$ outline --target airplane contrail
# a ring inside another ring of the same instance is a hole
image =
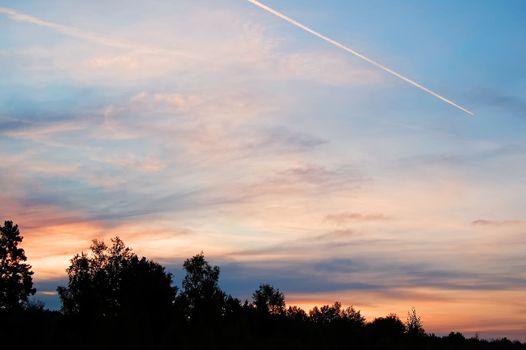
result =
[[[320,33],[279,12],[268,6],[256,0],[247,0],[247,1],[272,14],[307,32],[314,35],[319,38],[354,55],[371,64],[418,88],[435,97],[459,109],[468,114],[473,116],[474,113],[437,93],[414,81],[391,69],[372,59],[367,57],[347,46]]]
[[[83,40],[105,46],[120,49],[130,50],[142,53],[158,54],[162,54],[185,57],[195,59],[195,56],[162,48],[147,46],[140,44],[105,36],[100,34],[86,31],[73,27],[52,22],[20,12],[10,8],[0,7],[0,13],[17,22],[29,23],[36,26],[45,27],[67,36]]]

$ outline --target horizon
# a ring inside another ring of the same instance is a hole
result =
[[[262,3],[440,95],[432,95],[254,5],[252,0],[186,1],[75,1],[55,0],[43,2],[5,0],[0,5],[0,199],[0,219],[18,223],[40,300],[53,310],[59,303],[56,287],[65,283],[65,271],[73,255],[89,248],[91,240],[119,236],[140,255],[164,264],[180,283],[183,260],[203,250],[210,262],[221,267],[221,288],[238,298],[247,299],[260,283],[270,283],[285,293],[287,304],[309,308],[339,301],[360,311],[369,320],[395,312],[401,319],[415,306],[427,331],[442,335],[454,331],[483,338],[506,337],[526,341],[526,134],[526,77],[524,44],[526,3],[519,0],[497,3],[488,0],[471,4],[452,1],[400,2],[266,0]]]

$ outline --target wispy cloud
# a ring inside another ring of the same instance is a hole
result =
[[[169,28],[162,28],[167,32],[160,36],[158,31],[141,31],[132,36],[152,43],[145,45],[138,40],[132,41],[50,21],[9,8],[1,7],[0,12],[12,20],[50,29],[59,34],[79,40],[75,43],[56,44],[52,50],[41,46],[21,49],[8,49],[0,51],[0,57],[5,56],[7,64],[21,70],[42,73],[51,72],[61,75],[68,74],[68,77],[83,82],[114,85],[124,82],[156,78],[166,80],[176,79],[180,84],[183,79],[185,84],[192,85],[206,75],[208,80],[223,84],[225,75],[230,81],[242,81],[248,76],[264,81],[303,81],[338,86],[382,85],[385,79],[373,69],[365,69],[344,59],[340,55],[314,50],[304,50],[300,53],[287,49],[284,44],[287,39],[281,34],[273,32],[264,25],[248,20],[238,12],[225,10],[193,10],[195,19],[191,24],[183,20]],[[195,31],[194,22],[202,24],[192,38],[180,33]],[[171,37],[169,44],[159,38]],[[213,27],[221,27],[219,31],[210,32]]]
[[[251,3],[280,18],[305,31],[327,42],[332,45],[344,50],[349,53],[371,64],[396,77],[437,98],[448,104],[449,104],[470,115],[474,115],[474,113],[439,94],[420,84],[415,81],[410,79],[374,60],[337,41],[322,34],[285,15],[258,1],[254,0],[247,0]]]
[[[473,220],[472,225],[479,226],[492,226],[496,227],[505,226],[526,226],[526,220],[494,220],[482,219],[478,219],[474,221]]]
[[[188,57],[188,54],[160,48],[151,47],[118,39],[100,34],[52,22],[5,7],[0,7],[0,13],[5,15],[14,21],[32,24],[38,26],[48,28],[64,35],[75,38],[110,47],[148,53],[151,54],[165,54]]]
[[[343,224],[353,222],[381,221],[390,220],[390,217],[380,213],[366,213],[346,212],[341,213],[326,215],[326,220],[338,224]]]
[[[519,96],[508,93],[505,93],[486,88],[478,88],[470,92],[467,97],[476,103],[482,105],[484,105],[496,108],[502,111],[505,111],[521,118],[526,119],[526,100]]]

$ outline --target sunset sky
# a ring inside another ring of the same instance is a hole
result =
[[[66,283],[66,269],[73,254],[88,249],[92,238],[106,239],[118,235],[139,254],[163,263],[181,281],[181,261],[203,250],[208,260],[221,267],[221,287],[241,299],[249,298],[260,282],[269,282],[285,292],[288,303],[306,307],[340,301],[361,310],[368,320],[394,312],[404,319],[411,306],[421,315],[427,331],[443,334],[453,330],[486,337],[506,336],[526,341],[526,1],[444,1],[362,1],[266,0],[266,4],[393,69],[476,113],[473,117],[243,0],[57,1],[2,0],[0,8],[0,219],[17,222],[24,237],[23,246],[35,273],[36,297],[57,309],[56,286]]]

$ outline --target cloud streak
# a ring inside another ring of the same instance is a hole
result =
[[[521,226],[526,225],[526,221],[524,220],[501,220],[503,221],[496,220],[478,219],[472,222],[472,224],[476,226],[495,226],[499,227],[500,226]]]
[[[3,14],[14,21],[27,23],[42,27],[46,27],[69,37],[80,39],[101,45],[114,48],[121,49],[131,50],[142,53],[172,55],[189,57],[189,54],[177,52],[160,48],[145,46],[143,45],[109,37],[87,31],[81,30],[77,28],[48,21],[5,7],[0,7],[0,14]]]
[[[346,212],[341,213],[326,215],[326,220],[339,224],[342,224],[355,221],[362,222],[378,221],[382,221],[389,220],[390,218],[380,213],[366,213]]]
[[[398,78],[439,99],[446,103],[451,105],[470,115],[474,116],[474,113],[449,99],[414,81],[370,58],[339,42],[324,35],[279,12],[270,7],[255,0],[247,0],[247,1],[274,15],[307,32],[353,55],[373,65]]]

